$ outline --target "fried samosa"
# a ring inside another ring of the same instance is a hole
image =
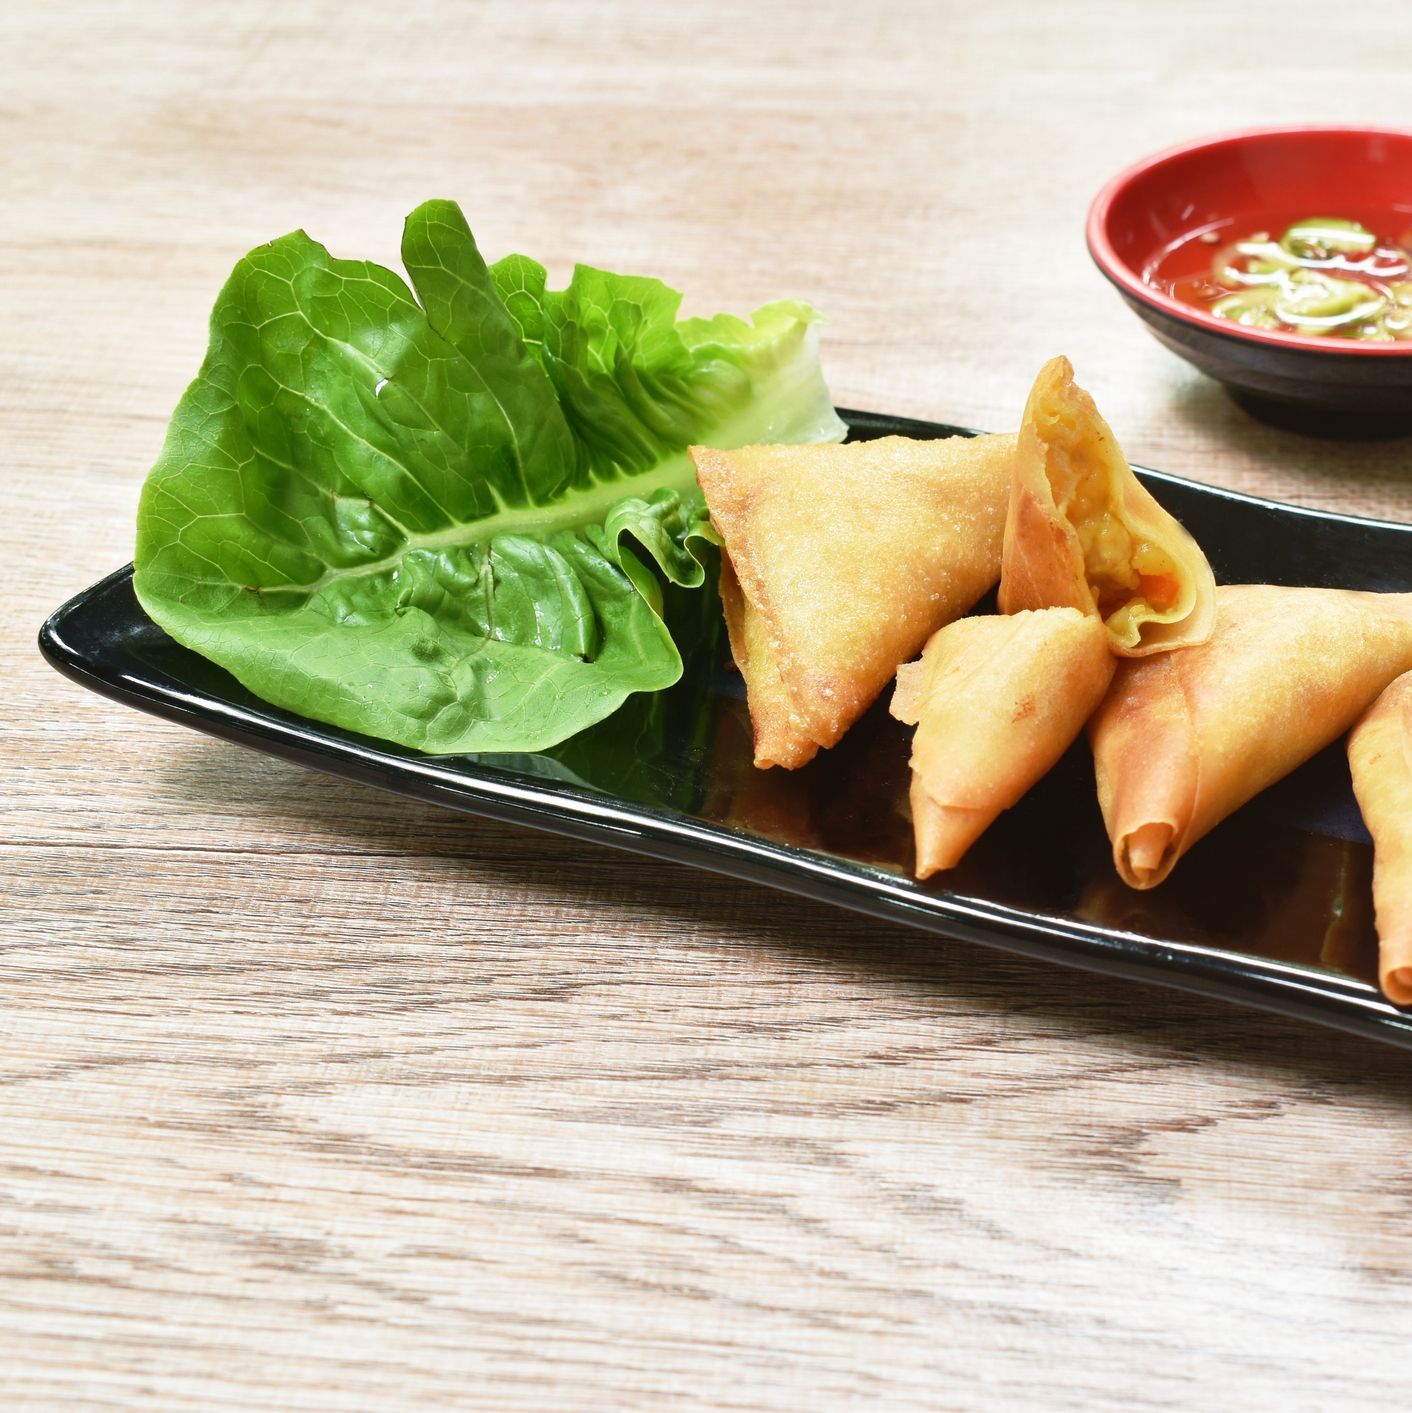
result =
[[[997,582],[1015,438],[1009,435],[922,441],[894,437],[842,445],[744,447],[733,451],[690,448],[712,520],[723,542],[721,589],[732,652],[746,682],[756,766],[797,768],[837,741],[934,630],[967,610]]]
[[[1393,679],[1412,668],[1412,595],[1244,584],[1217,589],[1215,634],[1205,644],[1120,663],[1112,686],[1090,725],[1100,803],[1120,876],[1133,888],[1150,888],[1162,882],[1185,851],[1234,810],[1340,736]]]
[[[1412,1005],[1412,673],[1407,673],[1386,689],[1350,735],[1348,750],[1354,788],[1363,817],[1374,842],[1373,889],[1376,927],[1379,939],[1379,979],[1385,995],[1397,1005]]]
[[[1202,551],[1186,530],[1157,503],[1137,479],[1090,396],[1075,385],[1069,360],[1059,357],[1045,365],[1031,390],[1019,435],[1004,543],[999,605],[1003,613],[1061,605],[1096,614],[1104,621],[1116,654],[1135,657],[1206,641],[1214,623],[1214,577]]]
[[[1080,732],[1107,689],[1116,665],[1104,627],[1096,617],[1066,606],[1001,616],[967,617],[944,627],[930,638],[920,660],[900,667],[890,710],[897,719],[917,726],[912,751],[911,805],[916,843],[916,876],[922,879],[958,863],[969,847],[1001,812],[1013,806],[1056,763]]]

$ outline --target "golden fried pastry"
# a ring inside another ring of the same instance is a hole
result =
[[[1060,605],[1099,615],[1107,628],[1116,654],[1134,657],[1206,641],[1214,622],[1214,577],[1202,551],[1185,529],[1142,487],[1090,396],[1075,385],[1069,360],[1059,357],[1044,365],[1031,391],[1019,435],[1004,543],[1000,603],[1002,613]]]
[[[1351,733],[1347,747],[1354,788],[1363,817],[1374,842],[1373,890],[1376,927],[1379,939],[1379,977],[1383,992],[1398,1005],[1412,1005],[1412,675],[1411,671],[1390,684]]]
[[[733,656],[745,679],[755,738],[755,765],[796,768],[836,742],[937,628],[964,613],[997,582],[1015,439],[1012,435],[918,441],[897,437],[840,445],[746,447],[730,451],[690,448],[712,520],[723,542],[721,589]]]
[[[1090,725],[1099,797],[1119,873],[1130,886],[1147,889],[1163,881],[1184,852],[1241,805],[1346,732],[1392,680],[1412,668],[1412,594],[1383,594],[1326,589],[1244,585],[1218,588],[1216,631],[1206,644],[1121,662],[1112,686]]]
[[[1013,806],[1048,772],[1077,737],[1109,685],[1116,663],[1100,620],[1071,608],[1051,608],[1008,615],[968,617],[941,628],[928,642],[920,660],[901,667],[890,709],[894,717],[917,726],[912,749],[911,805],[916,844],[916,874],[919,879],[956,865],[970,846],[1003,811]]]

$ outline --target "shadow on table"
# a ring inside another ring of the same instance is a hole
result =
[[[1383,518],[1412,519],[1412,437],[1358,442],[1314,437],[1269,427],[1240,409],[1217,383],[1207,378],[1190,378],[1178,384],[1169,406],[1176,420],[1190,428],[1199,438],[1216,438],[1250,459],[1306,479],[1303,489],[1324,508],[1367,514],[1355,505],[1342,505],[1339,492],[1396,499],[1401,492],[1402,507],[1400,515],[1395,507],[1382,512]],[[1204,480],[1200,466],[1160,468]]]

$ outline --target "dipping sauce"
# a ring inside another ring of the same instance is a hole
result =
[[[1387,238],[1358,221],[1340,217],[1310,217],[1272,224],[1232,240],[1229,225],[1196,231],[1162,253],[1144,273],[1148,283],[1193,307],[1245,326],[1310,335],[1378,342],[1412,340],[1412,227],[1405,214],[1391,218],[1399,227],[1396,237]]]

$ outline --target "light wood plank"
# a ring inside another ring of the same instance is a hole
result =
[[[1259,428],[1145,335],[1086,259],[1081,218],[1100,181],[1143,151],[1222,126],[1320,117],[1406,122],[1405,15],[1392,0],[1361,5],[1356,37],[1311,3],[1019,6],[809,3],[432,5],[46,5],[19,0],[0,13],[0,422],[8,494],[0,551],[0,1403],[22,1409],[953,1409],[1365,1408],[1397,1400],[1412,1309],[1412,1079],[1399,1053],[1173,994],[1061,972],[630,857],[425,809],[210,742],[90,697],[46,669],[31,643],[48,610],[129,556],[135,498],[172,406],[199,363],[212,295],[240,252],[297,225],[344,253],[394,262],[402,215],[431,194],[461,199],[487,253],[526,249],[564,277],[575,259],[661,274],[701,313],[793,294],[827,310],[826,367],[839,402],[998,429],[1013,426],[1036,367],[1067,351],[1135,460],[1262,495],[1412,520],[1410,444],[1331,446]]]

